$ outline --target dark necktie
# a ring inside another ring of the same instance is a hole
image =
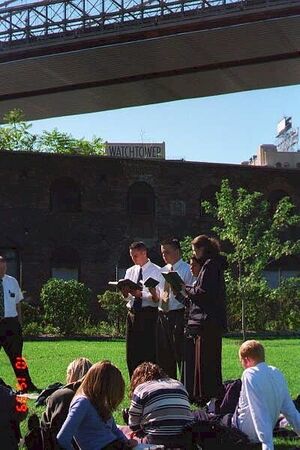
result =
[[[161,307],[164,312],[168,312],[169,311],[169,307],[170,291],[171,287],[169,283],[166,281],[165,280],[164,286],[164,290],[162,296]],[[170,272],[174,271],[172,265],[169,271]]]
[[[3,319],[5,315],[4,302],[4,293],[3,284],[3,280],[4,279],[0,278],[0,320],[2,317]]]
[[[142,309],[142,298],[136,297],[134,297],[133,308],[136,311],[138,311]],[[143,275],[142,268],[141,266],[139,273],[137,281],[137,283],[140,283],[143,279]]]

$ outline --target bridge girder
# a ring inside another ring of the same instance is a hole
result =
[[[266,9],[252,7],[251,10],[229,11],[226,16],[191,17],[180,20],[140,26],[133,26],[103,34],[95,33],[74,38],[65,36],[61,39],[37,41],[3,47],[0,57],[0,70],[2,82],[0,89],[0,115],[14,107],[22,108],[29,120],[55,116],[97,111],[233,92],[300,83],[300,37],[298,32],[300,24],[300,2],[286,1]]]

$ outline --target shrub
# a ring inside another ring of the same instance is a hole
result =
[[[228,327],[230,331],[241,329],[241,321],[242,299],[244,299],[245,311],[245,318],[247,329],[251,331],[261,331],[266,329],[266,325],[271,313],[271,290],[268,286],[267,282],[262,278],[256,278],[251,276],[242,278],[240,282],[232,277],[229,271],[225,271],[227,303]]]
[[[126,319],[127,314],[126,301],[120,292],[115,292],[107,290],[102,294],[98,296],[100,307],[105,311],[108,324],[112,327],[113,326],[117,331],[118,335],[123,335],[125,331],[125,327]]]
[[[99,324],[91,323],[91,322],[90,318],[89,318],[85,320],[77,330],[77,333],[80,335],[92,336],[96,336],[100,335],[99,326]]]
[[[44,310],[44,319],[46,323],[58,328],[61,333],[65,334],[77,332],[77,330],[87,318],[88,314],[88,308],[91,297],[91,290],[84,285],[84,284],[74,280],[66,281],[55,279],[50,279],[43,287],[41,291],[41,300]]]
[[[296,331],[300,330],[300,278],[290,278],[282,280],[278,288],[273,290],[271,295],[272,305],[272,313],[268,327],[269,329],[282,330],[291,330]]]
[[[41,323],[41,321],[43,317],[39,306],[34,306],[25,301],[22,301],[21,305],[22,311],[22,321],[24,326],[28,324],[35,323]]]
[[[43,327],[41,323],[34,322],[30,322],[25,324],[22,326],[22,331],[24,336],[37,336],[43,333]]]
[[[180,241],[180,245],[182,254],[182,257],[184,261],[189,262],[191,257],[192,257],[193,252],[192,251],[192,247],[191,243],[193,239],[191,236],[186,236]]]

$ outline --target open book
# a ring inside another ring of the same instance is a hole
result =
[[[146,279],[144,283],[143,283],[145,287],[150,288],[155,288],[159,283],[159,281],[151,277],[150,277]]]
[[[178,273],[179,272],[173,271],[169,272],[162,272],[162,275],[165,279],[171,286],[174,291],[181,291],[182,287],[182,284],[185,284]]]
[[[136,283],[129,279],[121,279],[118,281],[111,281],[108,283],[110,286],[114,286],[121,290],[122,289],[126,287],[130,288],[128,289],[137,290],[135,289],[142,290],[143,288],[143,287],[140,283]]]

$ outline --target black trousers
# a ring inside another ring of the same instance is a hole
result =
[[[202,326],[199,334],[192,337],[187,336],[185,340],[184,351],[184,367],[182,380],[189,394],[190,400],[199,404],[205,403],[212,398],[220,398],[223,392],[221,364],[222,350],[222,334],[220,328],[212,321],[205,321]]]
[[[20,324],[17,317],[13,318],[6,318],[0,319],[0,350],[2,346],[3,348],[9,358],[14,371],[17,378],[25,378],[25,382],[28,386],[32,383],[27,366],[26,361],[22,359],[23,341],[21,325]],[[19,387],[23,390],[22,386]]]
[[[127,365],[130,379],[135,368],[143,362],[156,362],[156,335],[157,313],[157,307],[145,307],[140,310],[135,312],[131,311],[128,312],[126,324],[126,349]]]
[[[173,310],[166,312],[158,311],[157,332],[157,363],[166,373],[170,377],[176,379],[177,377],[177,366],[181,374],[182,368],[183,351],[184,331],[184,309],[177,310]]]

